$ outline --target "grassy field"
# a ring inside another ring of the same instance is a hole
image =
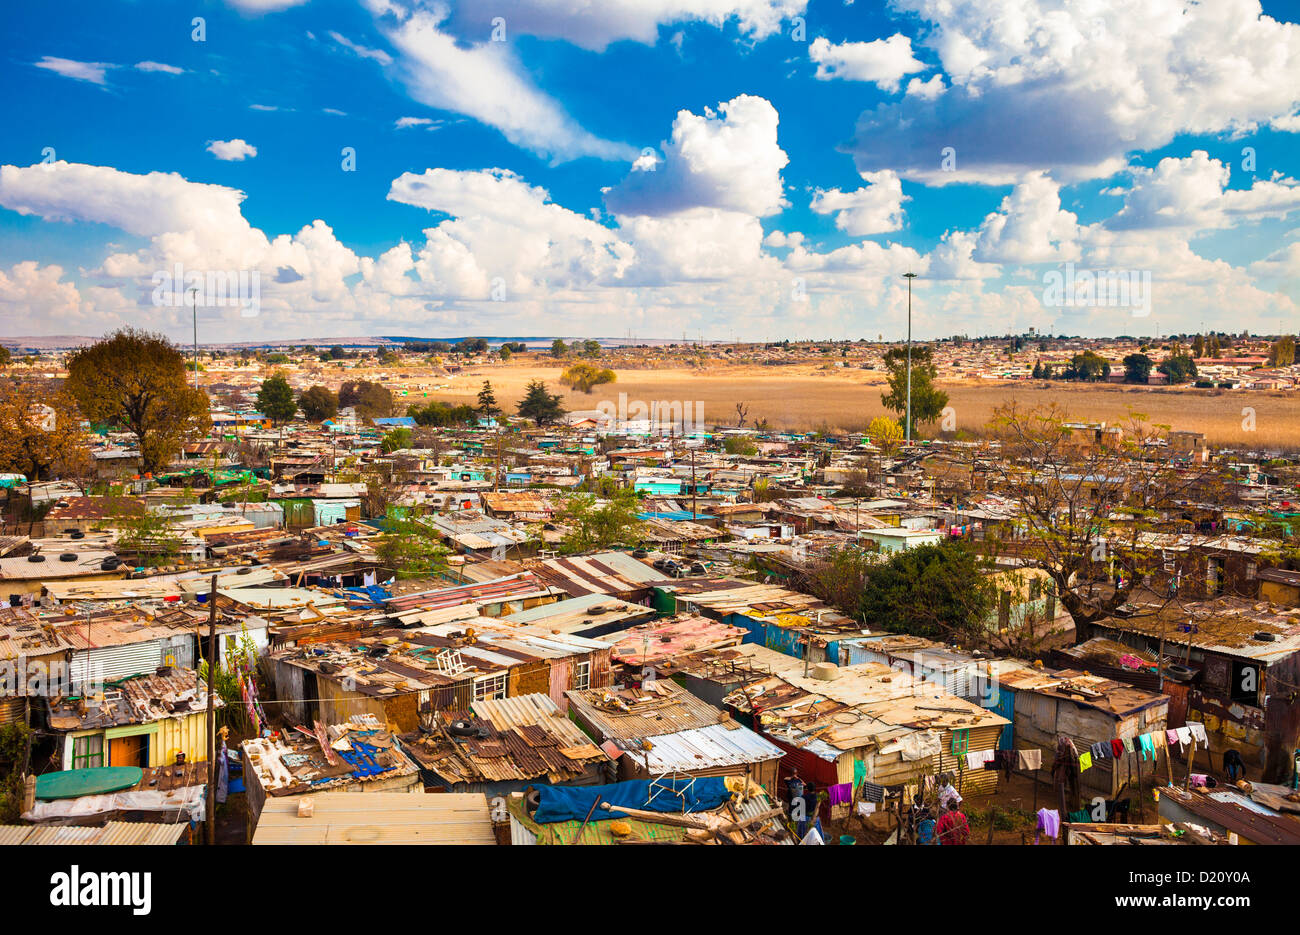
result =
[[[702,403],[706,423],[735,424],[737,401],[747,404],[749,420],[766,419],[776,429],[820,429],[851,431],[864,429],[872,418],[885,412],[880,402],[883,375],[865,370],[819,370],[812,366],[684,368],[660,370],[619,370],[617,383],[596,388],[590,395],[568,391],[558,383],[562,367],[535,358],[474,368],[438,381],[449,388],[429,393],[429,398],[472,402],[484,378],[492,381],[500,405],[512,411],[529,380],[542,379],[553,392],[562,392],[566,410],[596,409],[602,400],[616,404],[620,393],[626,393],[629,400]],[[1204,432],[1213,443],[1253,446],[1300,446],[1300,400],[1279,392],[1226,391],[1071,384],[940,382],[955,412],[957,430],[976,431],[989,420],[995,407],[1013,399],[1026,406],[1055,402],[1079,420],[1127,421],[1130,409],[1145,414],[1150,421],[1178,429]],[[1254,430],[1243,429],[1244,407],[1254,409]],[[389,383],[399,389],[400,380]]]

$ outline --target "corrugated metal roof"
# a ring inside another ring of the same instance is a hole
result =
[[[747,728],[733,723],[713,725],[644,738],[652,745],[649,751],[637,749],[636,758],[647,763],[650,772],[689,771],[736,765],[742,765],[782,758],[784,751]]]
[[[13,845],[176,845],[187,829],[186,823],[129,822],[111,821],[100,827],[52,825],[21,826],[9,825],[0,826],[0,846]]]

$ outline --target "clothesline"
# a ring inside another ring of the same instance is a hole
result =
[[[1189,744],[1195,749],[1209,746],[1204,723],[1188,721],[1185,726],[1174,729],[1157,730],[1129,738],[1102,741],[1092,744],[1088,751],[1079,754],[1080,772],[1086,771],[1104,759],[1118,759],[1132,753],[1138,753],[1143,760],[1150,759],[1155,761],[1158,748],[1178,744],[1181,751],[1186,749]]]

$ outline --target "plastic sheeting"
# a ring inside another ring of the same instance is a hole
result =
[[[24,820],[34,822],[86,817],[122,811],[136,811],[160,814],[174,820],[202,821],[204,813],[204,785],[195,785],[164,791],[153,790],[131,791],[36,803],[32,809],[21,816]]]
[[[723,777],[702,777],[652,780],[635,780],[605,785],[578,787],[537,786],[540,801],[532,820],[543,823],[585,820],[597,797],[604,803],[629,808],[667,813],[693,812],[711,810],[725,803],[731,797]],[[591,814],[591,821],[620,818],[620,814],[598,807]]]

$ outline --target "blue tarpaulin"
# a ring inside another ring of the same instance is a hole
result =
[[[381,606],[384,601],[391,599],[392,595],[389,590],[379,585],[369,585],[362,587],[351,587],[343,589],[349,601],[350,606]]]
[[[702,777],[694,779],[664,779],[653,782],[646,780],[634,780],[605,785],[574,787],[536,786],[541,801],[532,819],[539,823],[585,820],[598,796],[602,803],[630,808],[669,813],[693,812],[713,809],[725,803],[730,796],[722,777]],[[597,807],[591,815],[592,821],[618,818],[620,814]]]

